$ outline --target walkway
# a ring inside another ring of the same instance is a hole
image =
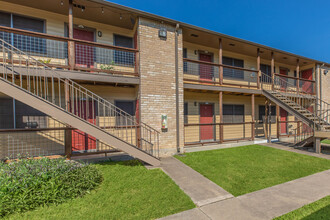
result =
[[[194,202],[198,207],[193,209],[162,218],[162,220],[183,219],[195,220],[218,219],[271,219],[289,212],[320,199],[326,196],[330,195],[330,179],[330,170],[325,171],[291,181],[264,189],[240,196],[234,197],[223,189],[186,165],[174,158],[166,158],[162,160],[162,168],[179,186],[185,193],[191,197]],[[330,155],[320,154],[316,154],[311,152],[300,150],[287,146],[275,144],[263,144],[263,145],[275,148],[322,158],[330,159]]]
[[[219,201],[233,197],[233,195],[229,193],[216,184],[211,181],[203,176],[199,173],[191,168],[180,161],[173,157],[169,157],[161,159],[161,166],[164,172],[173,179],[178,186],[188,195],[197,206],[201,206]]]

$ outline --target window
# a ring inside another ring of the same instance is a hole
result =
[[[19,49],[28,52],[33,52],[37,54],[46,54],[46,39],[43,39],[35,37],[17,34],[13,34],[1,32],[0,38],[13,45]],[[29,31],[44,33],[44,20],[28,17],[8,13],[0,12],[0,25],[21,29]]]
[[[0,129],[10,129],[14,128],[13,110],[13,99],[5,98],[0,98],[1,107],[0,110],[0,121],[1,121],[0,125]]]
[[[116,125],[121,126],[127,125],[131,125],[134,123],[130,120],[127,120],[127,123],[126,120],[126,116],[131,115],[131,116],[135,116],[135,101],[115,101],[115,106],[127,113],[128,114],[126,114],[122,112],[117,112],[116,115]]]
[[[260,106],[259,107],[259,119],[260,121],[265,122],[265,107],[266,106],[262,105]],[[271,123],[276,123],[276,106],[271,106]],[[269,108],[267,114],[268,116],[269,114]]]
[[[15,104],[16,110],[15,108],[16,116],[16,128],[47,128],[48,126],[47,121],[47,115],[34,108],[16,100],[15,99]]]
[[[243,123],[244,121],[244,105],[223,105],[223,122],[226,123]]]
[[[114,61],[116,64],[128,66],[134,66],[134,59],[135,57],[133,52],[128,52],[124,51],[114,50]],[[133,42],[133,38],[119,35],[114,35],[114,45],[117,46],[129,48],[134,48]]]
[[[244,79],[244,71],[242,70],[233,69],[229,68],[223,68],[223,76],[226,78],[230,77],[228,78]],[[239,59],[231,58],[227,57],[223,57],[222,61],[224,65],[234,66],[235,67],[239,67],[243,68],[244,66],[244,61]]]
[[[184,61],[183,64],[183,69],[184,73],[187,73],[188,71],[188,66],[187,62]],[[183,48],[183,58],[187,58],[187,48]]]
[[[184,124],[187,124],[188,122],[188,103],[184,103]]]

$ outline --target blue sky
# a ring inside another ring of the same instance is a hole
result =
[[[251,41],[311,58],[330,63],[330,0],[249,0],[228,0],[224,1],[218,0],[160,0],[112,0],[112,2],[180,21],[205,28],[225,34]]]

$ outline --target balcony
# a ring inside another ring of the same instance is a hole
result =
[[[184,83],[191,83],[205,85],[235,87],[253,89],[259,89],[271,86],[276,90],[286,91],[288,93],[308,94],[315,95],[316,93],[316,82],[313,80],[274,73],[272,78],[271,74],[266,74],[260,71],[254,69],[250,69],[203,61],[185,58],[183,59],[184,79]]]
[[[32,56],[36,60],[41,62],[52,68],[67,70],[73,70],[93,75],[102,73],[102,75],[115,76],[138,77],[139,75],[137,65],[137,56],[138,50],[136,49],[114,46],[113,45],[74,39],[41,33],[34,32],[0,26],[0,38],[16,47],[25,53]],[[7,63],[19,64],[16,62],[22,62],[14,56],[9,55],[7,59]]]

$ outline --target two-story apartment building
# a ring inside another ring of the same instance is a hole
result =
[[[16,157],[20,154],[33,156],[57,154],[70,155],[124,151],[151,164],[157,164],[159,156],[169,155],[182,151],[184,146],[247,140],[294,137],[297,143],[315,143],[318,148],[320,139],[328,137],[329,68],[330,64],[265,46],[137,10],[100,0],[55,0],[35,1],[12,0],[0,2],[0,58],[1,62],[0,79],[0,158]]]

